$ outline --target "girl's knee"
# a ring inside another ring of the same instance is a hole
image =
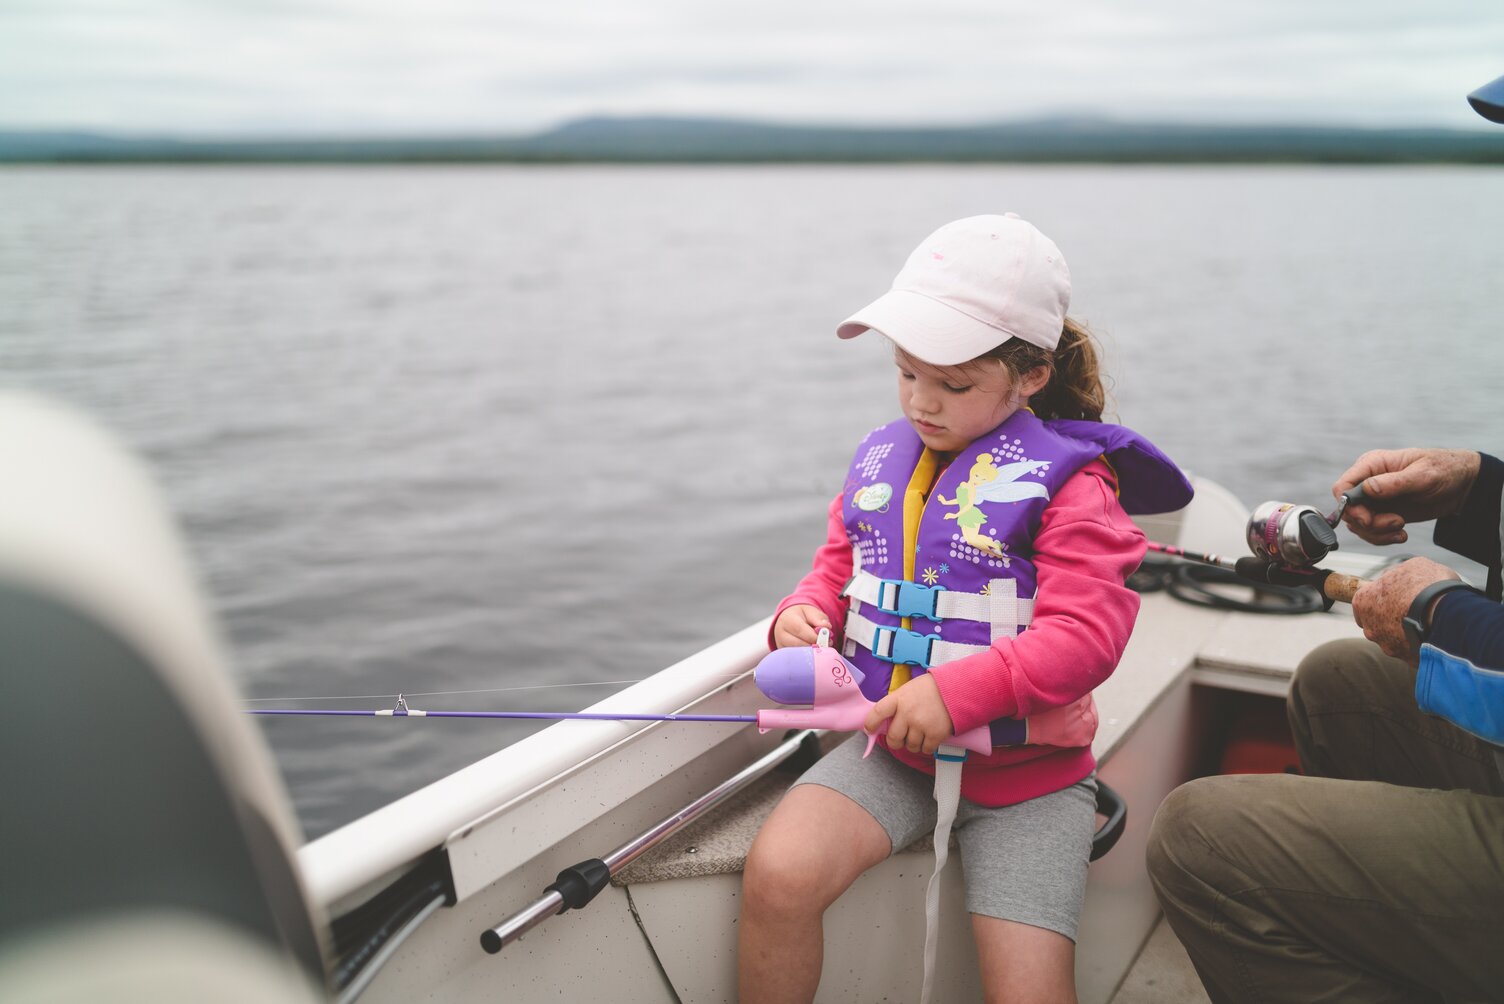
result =
[[[753,842],[744,865],[743,886],[745,901],[750,908],[790,916],[808,916],[810,912],[822,913],[870,866],[885,858],[890,849],[889,838],[879,823],[863,808],[843,794],[810,783],[793,788],[766,821]]]
[[[743,898],[747,907],[762,913],[780,917],[804,916],[821,913],[845,889],[832,887],[830,870],[822,865],[815,855],[791,853],[776,840],[764,840],[761,833],[748,852],[743,871]]]

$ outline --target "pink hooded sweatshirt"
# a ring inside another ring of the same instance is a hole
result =
[[[1139,595],[1123,584],[1147,552],[1145,537],[1118,503],[1115,478],[1107,463],[1097,459],[1066,481],[1044,512],[1034,543],[1038,578],[1033,620],[1016,638],[999,638],[990,649],[930,669],[957,733],[1003,717],[1024,718],[1075,702],[1103,682],[1115,670],[1132,631],[1139,607]],[[1096,766],[1089,746],[1069,748],[1029,745],[997,749],[989,756],[971,755],[962,772],[962,796],[980,805],[995,806],[1014,804],[1067,787],[1088,776]],[[839,594],[853,573],[851,548],[842,518],[842,498],[838,495],[830,507],[827,540],[816,552],[811,570],[779,605],[774,620],[790,605],[807,604],[820,608],[840,635],[847,604]],[[921,771],[933,774],[932,758],[892,749],[890,754]]]

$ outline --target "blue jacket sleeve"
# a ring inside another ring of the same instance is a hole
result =
[[[1428,643],[1422,646],[1415,696],[1422,710],[1444,717],[1473,734],[1495,744],[1504,744],[1504,606],[1471,592],[1457,591],[1444,594],[1435,607]],[[1504,494],[1504,462],[1483,454],[1479,475],[1461,513],[1438,521],[1433,540],[1440,546],[1494,569],[1501,564],[1501,498]]]
[[[1467,731],[1491,743],[1504,745],[1504,607],[1475,593],[1459,590],[1445,593],[1436,604],[1428,642],[1422,646],[1415,690],[1416,701],[1423,711],[1442,716]]]

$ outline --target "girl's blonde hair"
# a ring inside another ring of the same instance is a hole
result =
[[[972,365],[987,359],[998,359],[1016,385],[1026,373],[1041,365],[1050,370],[1050,378],[1045,387],[1030,398],[1029,407],[1040,419],[1080,419],[1100,421],[1106,406],[1106,394],[1099,366],[1099,354],[1093,337],[1085,326],[1067,316],[1058,346],[1053,352],[1013,337],[968,365]]]

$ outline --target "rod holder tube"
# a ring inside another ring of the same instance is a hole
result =
[[[606,865],[610,876],[615,875],[643,853],[759,778],[799,751],[805,741],[816,734],[811,730],[804,730],[793,735],[771,751],[695,800],[598,860]],[[528,907],[497,925],[482,932],[479,940],[486,952],[494,955],[549,918],[569,908],[561,892],[549,891]]]
[[[562,911],[564,904],[563,896],[558,891],[552,891],[540,898],[528,907],[494,927],[481,933],[481,945],[489,954],[496,954],[507,945],[518,940],[539,924]]]

